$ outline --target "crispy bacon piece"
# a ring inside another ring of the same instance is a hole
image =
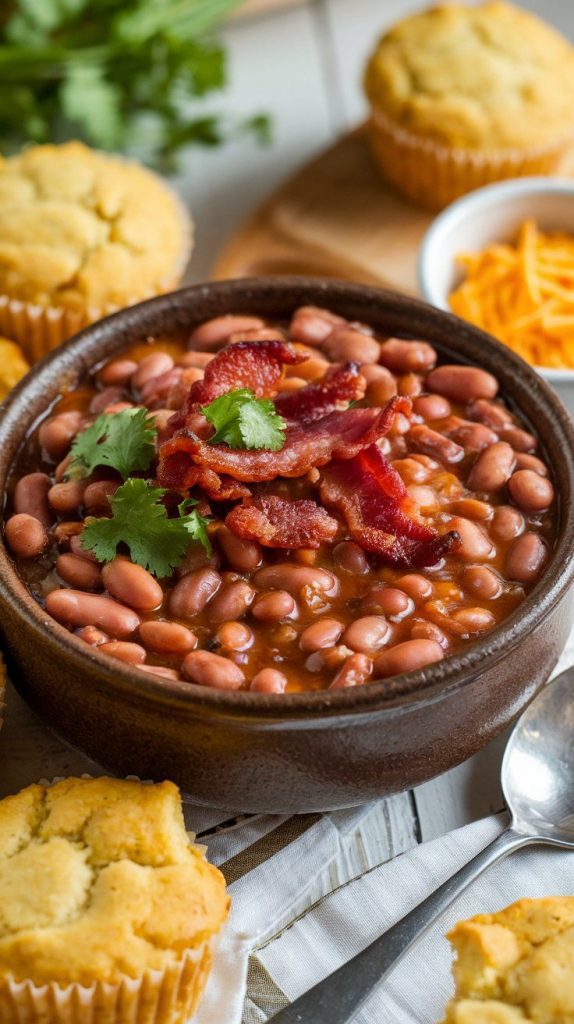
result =
[[[186,491],[198,484],[210,499],[222,501],[236,500],[250,496],[250,490],[242,483],[224,474],[219,474],[208,468],[194,464],[187,446],[188,437],[184,434],[167,440],[160,447],[160,463],[158,469],[158,480],[161,486],[173,490]]]
[[[265,546],[290,549],[303,548],[318,548],[324,542],[333,540],[339,524],[322,508],[311,500],[301,500],[289,501],[277,496],[268,496],[250,499],[230,511],[225,522],[227,527],[242,539],[257,540]]]
[[[401,396],[391,400],[383,410],[372,408],[355,408],[340,412],[335,412],[313,423],[289,425],[286,431],[284,447],[278,451],[233,449],[223,444],[211,445],[190,432],[181,431],[159,448],[158,478],[162,486],[191,486],[184,481],[193,478],[193,472],[182,457],[182,452],[186,453],[192,465],[205,467],[247,483],[269,481],[279,477],[293,478],[303,476],[312,468],[324,466],[334,458],[345,460],[350,459],[363,449],[385,435],[398,411],[409,414],[411,406],[409,399]],[[182,482],[177,485],[172,481],[179,475]]]
[[[363,450],[350,460],[333,462],[323,471],[320,491],[322,500],[342,512],[352,538],[365,550],[372,552],[393,565],[404,567],[424,567],[434,565],[461,542],[459,536],[454,530],[442,536],[414,516],[416,508],[400,476],[387,461],[378,447],[373,444]]]
[[[335,411],[340,411],[347,408],[350,402],[357,401],[363,398],[366,390],[366,380],[360,373],[358,364],[350,362],[339,366],[331,366],[323,378],[296,391],[279,394],[274,401],[277,412],[288,422],[296,422],[300,424],[312,423]]]

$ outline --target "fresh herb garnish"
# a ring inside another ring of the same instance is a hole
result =
[[[251,389],[241,388],[230,392],[216,399],[201,409],[204,416],[215,428],[215,434],[208,439],[210,444],[225,443],[232,448],[245,449],[253,449],[277,451],[283,447],[286,427],[285,421],[277,412],[271,399],[257,399]]]
[[[102,414],[93,423],[78,434],[71,447],[71,460],[66,474],[68,478],[89,476],[97,466],[106,466],[117,470],[122,476],[124,480],[134,472],[147,470],[155,455],[156,425],[145,408],[123,410],[114,414]]]
[[[269,121],[261,114],[234,124],[215,114],[199,111],[197,116],[190,115],[190,100],[223,88],[226,81],[225,52],[208,34],[240,0],[83,0],[12,0],[0,16],[0,131],[3,153],[21,148],[25,143],[59,142],[78,137],[99,148],[127,151],[157,166],[171,166],[178,151],[191,143],[215,145],[238,130],[251,132],[264,141]]]
[[[208,520],[191,507],[197,503],[192,498],[182,502],[178,508],[179,517],[170,519],[162,502],[167,490],[153,487],[143,479],[135,478],[126,481],[110,499],[112,518],[88,518],[81,536],[83,547],[92,552],[99,561],[107,562],[116,557],[118,544],[125,544],[129,549],[132,561],[142,566],[159,578],[169,576],[181,561],[192,540],[199,541],[203,546],[207,554],[211,554],[211,546],[207,532]]]

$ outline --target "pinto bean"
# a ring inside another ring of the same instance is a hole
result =
[[[120,386],[125,387],[129,382],[132,376],[138,370],[138,364],[133,360],[126,358],[121,358],[112,360],[104,365],[99,371],[97,375],[99,381],[104,387],[115,386]]]
[[[140,671],[172,680],[178,680],[181,678],[178,672],[172,669],[166,668],[161,666],[138,664],[137,667]]]
[[[16,513],[25,513],[37,519],[46,527],[50,526],[54,517],[48,499],[48,493],[52,485],[51,479],[47,474],[40,472],[33,472],[23,476],[18,480],[14,492],[14,509]]]
[[[48,500],[52,508],[59,513],[68,513],[73,512],[79,509],[83,502],[83,497],[87,484],[86,480],[74,479],[65,482],[54,484],[48,492]]]
[[[413,501],[418,505],[420,509],[424,510],[424,514],[428,515],[439,510],[440,506],[440,501],[436,492],[430,486],[418,485],[408,485],[408,492]]]
[[[372,364],[365,364],[361,366],[361,375],[364,377],[368,384],[378,380],[391,381],[395,387],[395,395],[397,392],[397,385],[396,380],[387,368],[380,365],[370,363]]]
[[[380,584],[373,587],[369,593],[368,600],[379,608],[383,615],[396,622],[400,621],[414,611],[414,601],[403,590],[383,584]]]
[[[388,642],[391,636],[391,629],[385,617],[373,615],[358,618],[346,628],[343,637],[343,643],[352,650],[364,653],[372,653]]]
[[[370,571],[370,566],[367,558],[360,546],[353,541],[343,541],[336,545],[333,550],[333,559],[336,565],[348,573],[359,575],[364,575]]]
[[[215,594],[221,585],[221,578],[217,572],[209,567],[203,567],[185,575],[176,585],[169,595],[168,604],[170,613],[178,618],[192,618],[202,610]]]
[[[147,649],[156,652],[177,655],[184,655],[197,647],[198,640],[194,633],[186,627],[178,623],[165,620],[148,620],[141,623],[139,629],[140,638]]]
[[[118,481],[106,480],[98,480],[91,483],[85,488],[83,496],[83,504],[88,514],[93,515],[97,512],[109,512],[110,506],[110,498],[116,491],[120,485]]]
[[[512,499],[519,508],[528,514],[544,511],[551,505],[554,498],[554,489],[551,481],[530,469],[520,469],[513,474],[508,482],[508,491]]]
[[[511,506],[499,506],[494,509],[492,521],[490,525],[490,532],[495,539],[503,541],[509,541],[521,534],[525,526],[525,520],[521,513],[515,508]]]
[[[293,315],[289,329],[292,339],[313,347],[319,346],[326,340],[334,328],[345,323],[342,318],[328,310],[319,307],[309,306],[302,306],[297,309]]]
[[[404,592],[415,601],[424,601],[429,599],[433,593],[433,585],[427,578],[421,575],[412,573],[404,576],[395,581],[398,588]]]
[[[250,573],[260,565],[263,553],[261,545],[256,541],[242,540],[222,523],[217,530],[217,541],[225,557],[231,568],[240,573]]]
[[[146,650],[140,645],[136,643],[124,641],[111,641],[98,646],[101,652],[129,664],[142,664],[146,658]]]
[[[372,673],[373,665],[372,659],[363,653],[358,652],[352,654],[348,657],[339,671],[338,671],[330,685],[329,689],[338,689],[352,687],[365,684]]]
[[[83,529],[83,523],[78,524],[81,528],[80,532],[70,537],[70,548],[74,555],[94,563],[98,561],[94,553],[83,546],[81,533]]]
[[[478,399],[471,402],[467,411],[470,419],[483,423],[495,431],[499,432],[506,427],[513,424],[513,418],[510,412],[498,402],[493,402],[483,399]]]
[[[307,381],[301,377],[292,376],[290,377],[286,377],[278,384],[278,391],[281,393],[293,392],[307,386]]]
[[[421,394],[423,389],[423,380],[421,376],[412,372],[403,375],[397,380],[398,393],[401,395],[415,398]]]
[[[403,374],[411,372],[424,373],[430,370],[435,365],[437,357],[436,352],[429,344],[423,341],[391,338],[381,344],[379,362],[396,374]]]
[[[105,588],[111,595],[125,604],[139,611],[152,611],[160,606],[164,596],[162,588],[152,575],[146,569],[124,557],[117,557],[104,566],[102,573],[102,577]]]
[[[296,609],[296,604],[294,599],[287,591],[279,590],[270,590],[257,595],[251,608],[251,613],[255,619],[261,622],[268,623],[278,622],[287,617],[292,616]]]
[[[240,619],[247,611],[253,601],[255,592],[251,586],[242,579],[228,582],[224,582],[212,600],[210,606],[210,620],[215,623]]]
[[[211,688],[231,691],[240,689],[245,680],[244,674],[240,667],[225,657],[203,650],[190,652],[183,661],[182,669],[185,676],[193,682]]]
[[[446,634],[434,623],[422,619],[418,619],[413,622],[410,633],[411,639],[424,640],[430,640],[438,643],[443,651],[447,651],[450,645],[450,641]]]
[[[181,405],[192,383],[203,377],[203,371],[198,368],[191,368],[184,370],[180,367],[173,366],[172,368],[157,376],[151,377],[140,389],[141,402],[149,409],[167,405],[168,396],[182,385],[180,400],[176,405]]]
[[[527,531],[515,539],[506,556],[505,569],[506,575],[511,579],[517,582],[527,584],[533,583],[540,575],[548,560],[549,552],[547,545],[539,535]]]
[[[280,694],[285,692],[288,681],[286,676],[278,670],[271,668],[266,668],[259,671],[252,679],[249,688],[252,692]]]
[[[449,530],[454,530],[460,535],[461,545],[452,552],[454,556],[465,561],[480,562],[488,560],[494,553],[495,549],[490,539],[482,527],[476,523],[458,516],[452,518],[448,525]]]
[[[225,621],[220,625],[215,634],[215,638],[223,648],[232,651],[244,651],[248,649],[253,645],[254,639],[254,635],[251,629],[244,624],[236,621]]]
[[[465,589],[483,600],[492,600],[497,598],[502,592],[502,587],[501,582],[497,575],[489,568],[485,566],[470,566],[463,571],[462,582]]]
[[[94,625],[115,638],[128,637],[137,630],[140,622],[139,616],[131,609],[106,596],[89,594],[69,589],[53,590],[46,599],[46,611],[59,621],[69,626],[78,627]]]
[[[443,649],[437,641],[430,639],[412,639],[396,645],[377,656],[374,663],[374,672],[376,677],[385,678],[419,670],[430,664],[440,661],[444,656]]]
[[[448,431],[450,437],[462,446],[467,453],[473,453],[480,452],[492,445],[498,441],[498,435],[484,424],[475,423],[468,421],[460,420],[458,424],[450,431]]]
[[[415,398],[413,402],[413,411],[415,415],[419,416],[426,422],[445,418],[451,415],[451,406],[447,399],[440,395],[436,394],[426,394]]]
[[[285,590],[295,597],[299,596],[304,587],[309,587],[322,592],[327,596],[335,596],[338,591],[338,581],[334,575],[321,568],[302,566],[289,563],[278,563],[261,568],[255,575],[254,580],[256,585],[265,589],[270,588]]]
[[[72,538],[79,535],[83,530],[84,526],[83,522],[73,521],[64,521],[59,523],[54,527],[53,534],[54,541],[61,547],[70,547]]]
[[[233,344],[246,341],[267,341],[274,340],[285,341],[286,337],[285,332],[275,328],[264,327],[262,328],[253,328],[235,331],[227,338],[227,344]]]
[[[174,360],[167,352],[155,351],[146,356],[139,362],[138,366],[131,379],[131,385],[137,391],[141,391],[149,381],[171,370],[174,366]]]
[[[338,620],[323,617],[306,628],[301,634],[299,640],[300,649],[306,652],[312,652],[335,645],[343,632],[344,627]]]
[[[461,402],[466,404],[481,399],[492,399],[498,392],[498,382],[495,377],[481,368],[458,365],[445,364],[432,370],[426,380],[428,390],[439,394],[446,398]]]
[[[57,559],[55,565],[56,573],[67,583],[76,589],[90,591],[97,590],[101,584],[101,573],[98,565],[93,562],[72,553],[63,553]]]
[[[522,452],[516,452],[516,469],[528,469],[533,471],[544,477],[548,477],[548,469],[544,463],[540,459],[533,455]]]
[[[323,377],[329,368],[329,361],[314,355],[304,362],[287,368],[287,378],[295,376],[308,382],[312,382]]]
[[[66,455],[75,436],[82,428],[84,424],[84,415],[79,411],[74,410],[52,416],[41,424],[38,434],[39,442],[42,447],[52,459],[59,460]]]
[[[464,518],[476,521],[487,521],[492,519],[494,512],[493,507],[486,502],[471,498],[461,498],[452,503],[451,508],[454,513]]]
[[[537,446],[537,442],[535,436],[524,429],[514,426],[509,426],[501,432],[503,439],[509,443],[517,452],[530,453],[534,452]]]
[[[464,457],[465,453],[463,448],[447,437],[425,425],[415,425],[411,427],[407,441],[412,450],[429,454],[447,464],[454,464],[460,462]]]
[[[77,631],[76,635],[87,643],[92,646],[99,646],[110,641],[110,637],[105,633],[94,626],[90,625],[81,628]]]
[[[54,471],[54,480],[58,483],[63,481],[67,474],[72,459],[69,453],[64,459],[59,462]]]
[[[392,461],[393,468],[397,471],[405,483],[409,484],[412,483],[423,484],[430,479],[430,471],[423,464],[413,457],[409,457]]]
[[[115,406],[125,398],[125,393],[123,388],[114,386],[106,388],[102,391],[96,394],[92,399],[89,406],[89,412],[93,414],[98,415],[104,412],[111,406]]]
[[[193,330],[189,339],[189,344],[191,348],[207,351],[214,351],[227,342],[231,335],[238,332],[264,328],[266,323],[260,318],[255,316],[227,314],[205,321]]]
[[[502,441],[491,445],[483,451],[473,466],[468,478],[468,487],[473,490],[481,492],[492,492],[500,490],[506,483],[512,475],[515,463],[515,452],[506,442]]]
[[[373,337],[347,326],[343,325],[334,328],[324,342],[322,348],[332,362],[346,362],[350,361],[362,364],[376,363],[379,359],[380,345]]]
[[[19,513],[10,517],[5,526],[5,538],[8,545],[17,557],[25,559],[38,557],[47,548],[49,541],[48,534],[45,527],[37,518],[26,513]]]
[[[397,395],[398,389],[396,380],[388,370],[388,377],[379,377],[371,381],[367,386],[366,397],[370,405],[376,407],[384,407],[390,399]]]
[[[201,352],[190,350],[183,354],[177,364],[185,368],[194,367],[204,369],[211,360],[215,357],[215,353]]]
[[[488,609],[480,607],[467,607],[456,610],[452,615],[452,619],[461,626],[467,633],[472,634],[483,632],[492,628],[496,623],[495,617]]]

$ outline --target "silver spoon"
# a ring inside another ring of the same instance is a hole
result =
[[[511,816],[510,824],[504,832],[408,914],[356,956],[272,1018],[268,1024],[349,1024],[377,984],[383,980],[412,945],[468,886],[490,865],[515,850],[530,844],[543,843],[559,847],[574,848],[574,665],[547,685],[529,706],[515,725],[504,754],[501,774],[503,791]]]

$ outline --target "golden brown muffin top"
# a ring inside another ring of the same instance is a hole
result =
[[[473,150],[496,151],[512,148],[540,147],[557,142],[574,132],[574,49],[563,36],[535,16],[509,4],[495,0],[476,7],[452,3],[435,7],[401,20],[381,38],[366,68],[365,88],[373,110],[382,112],[404,129],[439,144]]]
[[[94,151],[77,141],[58,146],[50,145],[32,147],[9,159],[0,158],[0,294],[44,306],[49,305],[79,310],[104,310],[164,291],[179,282],[188,243],[189,223],[173,194],[162,183],[160,179],[139,164]]]
[[[0,978],[31,979],[34,983],[90,984],[96,981],[118,981],[122,976],[139,977],[145,969],[163,969],[217,933],[225,921],[229,906],[223,876],[189,840],[185,828],[179,791],[172,782],[150,785],[124,780],[69,778],[49,788],[36,784],[0,802]]]
[[[454,947],[457,957],[453,970],[456,986],[456,996],[447,1009],[445,1024],[518,1024],[523,1021],[539,1024],[566,1024],[574,1020],[574,897],[550,897],[541,899],[523,899],[497,913],[481,915],[457,924],[448,936]]]

